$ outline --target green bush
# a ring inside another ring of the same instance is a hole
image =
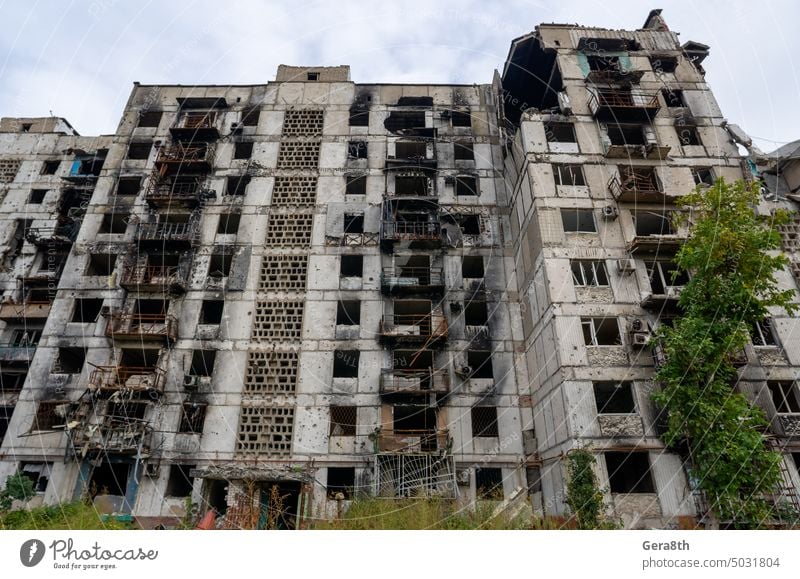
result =
[[[26,530],[30,529],[43,530],[123,530],[136,528],[129,523],[120,522],[113,518],[102,515],[91,505],[78,501],[58,505],[44,506],[28,510],[17,510],[8,512],[0,516],[0,530]]]

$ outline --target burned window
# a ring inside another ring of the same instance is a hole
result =
[[[483,467],[475,469],[476,490],[476,494],[479,498],[486,499],[491,499],[502,500],[503,496],[503,484],[502,469],[498,468],[492,468]]]
[[[596,233],[597,231],[594,213],[592,209],[561,209],[561,215],[564,232]]]
[[[42,165],[41,174],[44,175],[55,175],[60,167],[61,161],[57,160],[52,160],[50,161],[44,161]]]
[[[412,160],[425,159],[427,156],[427,144],[425,141],[413,140],[399,140],[395,142],[395,158],[400,159],[414,159]]]
[[[197,467],[193,465],[174,464],[170,467],[170,471],[165,495],[169,497],[187,497],[191,495],[193,488],[193,483],[194,479],[190,476],[190,472]]]
[[[336,350],[334,353],[333,378],[357,378],[358,376],[360,353],[358,350]]]
[[[621,339],[617,318],[581,318],[581,324],[586,346],[604,346],[621,345]]]
[[[59,347],[54,373],[78,374],[81,373],[86,357],[86,349],[79,347]]]
[[[127,155],[127,159],[134,160],[146,160],[149,158],[152,147],[152,142],[148,141],[144,142],[131,142],[129,145]]]
[[[344,233],[364,233],[364,213],[346,213],[344,216]]]
[[[467,363],[469,367],[471,378],[482,379],[494,379],[492,359],[492,353],[489,351],[469,350],[467,353]]]
[[[66,420],[64,413],[66,403],[62,401],[43,401],[38,404],[31,431],[46,431],[54,429],[65,424]]]
[[[85,274],[87,276],[110,276],[114,269],[116,262],[117,255],[102,253],[104,254],[90,254]]]
[[[241,217],[241,213],[229,213],[227,214],[221,214],[219,218],[217,230],[217,234],[234,234],[238,233]]]
[[[163,114],[162,111],[140,111],[138,120],[137,127],[146,128],[155,128],[159,126],[161,119]]]
[[[347,150],[349,159],[366,159],[368,155],[367,141],[359,140],[357,141],[350,141],[348,144],[348,148]]]
[[[609,486],[611,493],[617,494],[638,493],[655,493],[650,468],[650,464],[648,454],[644,452],[606,452],[604,456],[609,478]]]
[[[464,256],[462,259],[462,278],[467,279],[483,278],[485,274],[483,257],[479,256]]]
[[[683,94],[683,91],[675,89],[662,89],[662,95],[664,100],[667,107],[672,108],[681,108],[686,106]]]
[[[479,195],[478,186],[478,181],[477,177],[471,176],[457,176],[455,180],[455,191],[457,196],[474,196]]]
[[[754,324],[750,332],[752,340],[754,346],[762,346],[773,347],[778,345],[775,337],[774,330],[771,318],[766,318]]]
[[[21,368],[14,368],[4,367],[0,369],[0,394],[4,394],[21,391],[24,385],[27,374],[27,369]]]
[[[247,159],[251,158],[253,151],[254,143],[250,141],[241,141],[234,143],[234,159]]]
[[[45,189],[32,189],[29,194],[27,201],[27,203],[32,204],[39,204],[43,203],[45,196],[49,190]]]
[[[384,123],[385,128],[390,132],[396,133],[403,130],[423,128],[426,126],[425,111],[401,111],[395,110],[390,112]]]
[[[259,121],[260,115],[260,111],[258,107],[254,106],[249,108],[242,111],[241,120],[241,125],[248,127],[253,127],[257,126]]]
[[[657,74],[669,73],[673,73],[677,70],[678,60],[676,57],[662,56],[651,56],[649,59],[653,71]]]
[[[596,287],[609,285],[608,276],[605,262],[601,260],[572,260],[570,265],[572,272],[574,285],[577,287]]]
[[[366,193],[367,177],[363,175],[346,175],[345,195],[365,195]]]
[[[622,146],[633,145],[646,145],[648,142],[645,130],[645,125],[639,124],[621,124],[615,123],[607,125],[606,131],[609,141],[612,145],[618,145]]]
[[[593,383],[596,406],[598,414],[630,414],[636,412],[632,386],[630,382],[599,381]]]
[[[781,414],[791,414],[800,413],[800,394],[796,382],[768,382],[767,385],[777,412]]]
[[[73,314],[71,320],[72,322],[85,323],[92,323],[96,322],[102,308],[104,300],[101,298],[96,299],[90,298],[78,298],[74,302]]]
[[[671,235],[675,233],[672,224],[671,214],[667,212],[637,211],[632,213],[636,234],[638,236],[665,235]]]
[[[427,176],[420,174],[408,174],[404,175],[397,175],[395,178],[395,196],[427,196],[431,190],[431,181]]]
[[[619,57],[605,54],[592,54],[587,56],[588,65],[591,71],[600,71],[604,72],[611,71],[619,71],[621,70]]]
[[[585,186],[586,184],[583,172],[582,165],[553,164],[553,169],[554,179],[556,185],[569,186]]]
[[[488,324],[489,314],[487,303],[483,301],[469,301],[464,308],[464,322],[466,326],[484,326]]]
[[[357,414],[357,406],[330,406],[330,425],[329,436],[356,436]]]
[[[676,124],[675,127],[679,140],[682,146],[696,146],[702,144],[697,127],[693,125],[683,124]]]
[[[484,437],[494,438],[499,437],[497,408],[494,406],[477,406],[471,408],[471,414],[472,434],[473,438]]]
[[[116,194],[122,196],[137,195],[141,187],[142,177],[120,177],[117,187]]]
[[[37,345],[42,335],[43,328],[35,328],[27,324],[23,328],[13,329],[11,339],[8,345],[15,347],[31,347]],[[10,327],[9,325],[6,327],[7,331]]]
[[[699,167],[697,168],[693,168],[692,171],[693,178],[696,185],[708,186],[712,186],[715,180],[714,173],[713,169],[709,167]]]
[[[547,142],[560,142],[573,143],[577,142],[574,126],[572,123],[559,122],[551,122],[544,125]]]
[[[190,369],[190,374],[194,376],[199,376],[208,377],[212,375],[215,364],[216,356],[216,350],[193,350]]]
[[[336,499],[341,498],[345,500],[349,500],[353,498],[355,487],[355,467],[329,467],[327,470],[327,481],[326,492],[328,499]]]
[[[463,215],[458,217],[458,222],[460,230],[463,235],[479,235],[482,233],[481,220],[478,215]]]
[[[45,493],[51,476],[52,463],[30,462],[21,462],[20,474],[33,482],[33,490],[37,493]]]
[[[341,255],[340,270],[340,275],[343,277],[362,277],[363,273],[363,255]]]
[[[468,141],[456,141],[454,144],[454,160],[458,161],[461,160],[475,160],[474,151],[474,146],[472,142]]]
[[[336,325],[347,325],[351,326],[360,324],[360,301],[356,300],[346,300],[344,301],[338,301],[337,308]]]
[[[355,106],[350,109],[349,116],[349,126],[368,127],[369,125],[369,110],[365,107],[355,107]]]
[[[451,110],[451,123],[453,127],[471,127],[471,115],[469,109],[461,109],[457,110]]]
[[[208,273],[209,277],[216,278],[224,278],[229,276],[231,269],[233,256],[228,253],[215,253],[210,256]]]
[[[204,300],[202,301],[199,324],[210,325],[219,325],[222,320],[224,305],[224,300]]]
[[[8,430],[8,427],[14,410],[14,406],[0,406],[0,444],[1,444]],[[4,387],[0,388],[0,392],[4,393],[6,391]]]
[[[207,405],[194,403],[185,402],[182,406],[180,423],[178,431],[180,433],[202,434],[206,413]]]
[[[244,176],[228,177],[226,183],[226,188],[225,193],[229,196],[244,196],[246,192],[247,187],[250,183],[251,177],[245,174]]]
[[[100,227],[98,233],[103,234],[125,234],[130,218],[130,213],[124,212],[115,212],[113,213],[107,213],[103,215]]]

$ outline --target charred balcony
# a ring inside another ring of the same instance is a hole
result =
[[[106,330],[106,336],[118,341],[125,340],[134,340],[138,342],[147,341],[161,341],[168,344],[174,342],[178,333],[178,322],[174,316],[165,314],[135,313],[114,313],[109,316],[109,320]]]
[[[381,321],[379,331],[380,338],[387,343],[415,343],[429,345],[434,345],[447,340],[449,331],[447,320],[443,314],[435,312],[425,313],[385,314]]]
[[[450,391],[450,378],[448,373],[443,371],[436,371],[430,367],[426,369],[386,369],[381,372],[380,391],[381,395],[423,395],[434,394],[438,396],[445,395]]]
[[[193,208],[199,205],[206,199],[215,197],[215,192],[206,186],[206,181],[204,177],[191,177],[177,176],[161,179],[155,178],[150,180],[144,196],[147,203],[154,208],[160,208],[178,206]]]
[[[199,214],[158,214],[158,221],[139,224],[136,233],[136,240],[140,245],[154,243],[161,245],[167,243],[176,244],[182,246],[190,246],[195,244],[199,237]]]
[[[187,283],[186,274],[179,265],[153,264],[149,263],[146,257],[142,260],[125,261],[120,282],[120,286],[130,291],[180,294],[186,291]]]
[[[628,166],[620,168],[620,175],[611,177],[607,185],[613,198],[618,202],[653,203],[663,203],[665,199],[665,193],[654,167],[633,167]]]
[[[435,143],[432,139],[400,140],[394,142],[394,154],[387,154],[386,165],[387,169],[394,170],[404,170],[402,169],[432,171],[436,169],[437,165]]]
[[[77,236],[80,226],[80,222],[67,223],[44,227],[34,227],[28,228],[25,232],[25,237],[29,242],[41,247],[64,246],[69,246],[73,244]]]
[[[185,141],[211,141],[219,139],[220,135],[219,126],[222,116],[215,111],[185,111],[180,113],[175,124],[169,129],[173,139]]]
[[[670,212],[646,211],[638,211],[633,214],[635,230],[633,237],[628,243],[628,249],[629,253],[636,256],[645,255],[674,255],[686,239],[686,234],[678,230],[674,223]]]
[[[592,113],[598,120],[614,122],[644,122],[653,119],[659,111],[660,106],[657,94],[634,89],[591,88],[589,92],[589,107]]]
[[[173,176],[178,174],[189,175],[207,174],[212,170],[215,150],[214,144],[208,143],[186,143],[179,141],[170,145],[160,147],[155,163],[157,175],[161,177]]]
[[[448,449],[449,431],[445,429],[433,430],[409,430],[380,431],[377,437],[377,444],[379,452],[403,453],[436,453],[443,452]]]
[[[418,266],[385,267],[381,274],[381,288],[384,294],[388,295],[407,294],[434,294],[441,295],[444,291],[444,280],[442,268]]]
[[[89,382],[89,389],[99,395],[108,395],[118,392],[146,394],[156,396],[163,393],[166,383],[166,371],[159,366],[98,366],[90,373]]]

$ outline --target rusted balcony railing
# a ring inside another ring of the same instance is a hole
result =
[[[89,382],[89,389],[98,393],[111,393],[119,391],[138,392],[163,393],[166,382],[166,374],[163,369],[156,367],[110,366],[98,366],[90,373]]]
[[[164,292],[162,293],[184,291],[186,287],[186,281],[178,266],[173,266],[125,265],[120,281],[121,287],[130,290]]]
[[[441,228],[439,222],[427,221],[413,221],[391,220],[383,220],[382,237],[384,240],[397,241],[441,241]]]
[[[189,138],[194,140],[213,139],[219,138],[219,132],[216,112],[185,112],[180,115],[175,125],[169,129],[174,138],[183,139]]]
[[[608,120],[621,121],[645,120],[654,117],[659,110],[660,106],[657,94],[638,90],[594,89],[589,91],[589,98],[588,102],[590,110],[596,117]]]
[[[158,207],[174,205],[175,204],[194,207],[199,204],[205,198],[214,196],[214,192],[204,186],[204,178],[190,179],[159,179],[155,178],[150,180],[149,184],[145,193],[145,200],[152,206]]]
[[[408,430],[389,432],[380,432],[378,435],[378,448],[380,452],[406,452],[411,453],[438,452],[446,450],[448,446],[449,431],[445,429],[440,430]]]
[[[448,335],[448,324],[444,315],[436,313],[424,314],[385,315],[381,321],[380,332],[381,338],[411,341],[428,341],[433,342],[439,340],[446,339]]]
[[[654,202],[663,201],[665,194],[654,172],[650,173],[629,173],[621,175],[621,177],[613,176],[608,183],[608,187],[614,199],[619,202]]]
[[[25,232],[25,239],[38,246],[57,245],[71,245],[74,241],[77,235],[79,228],[79,224],[71,224],[66,224],[49,227],[36,227],[28,228]]]
[[[389,293],[418,292],[422,291],[435,292],[442,292],[444,287],[443,274],[442,268],[420,267],[398,267],[394,268],[384,268],[381,277],[381,286],[383,291]]]
[[[213,165],[214,153],[214,145],[209,143],[193,144],[185,144],[180,141],[168,146],[161,147],[156,158],[156,165],[159,176],[173,175],[177,173],[190,174],[210,171]]]
[[[14,303],[12,302],[0,304],[0,320],[7,321],[43,319],[47,319],[51,310],[52,304],[48,302],[39,302],[30,301],[23,303]]]
[[[136,234],[136,240],[140,242],[152,241],[161,243],[166,242],[181,242],[191,244],[196,243],[199,233],[198,221],[195,218],[188,221],[182,222],[163,222],[143,223],[139,224]]]
[[[382,394],[395,394],[399,393],[412,394],[446,394],[449,390],[450,384],[449,373],[430,369],[415,370],[409,369],[388,369],[382,371],[381,377],[380,390]]]
[[[106,330],[106,336],[116,340],[160,340],[171,342],[177,338],[178,328],[178,321],[173,315],[155,314],[121,313],[111,314]]]
[[[588,73],[587,78],[590,82],[597,83],[638,83],[641,79],[644,73],[643,71],[628,70],[617,67],[613,67],[605,70],[593,70]]]

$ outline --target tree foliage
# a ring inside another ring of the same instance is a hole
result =
[[[768,217],[758,215],[755,209],[760,199],[757,185],[739,181],[729,185],[720,179],[710,188],[698,188],[678,202],[689,211],[682,212],[690,227],[690,236],[677,254],[676,266],[692,275],[680,295],[681,314],[671,326],[662,324],[656,337],[663,349],[664,362],[655,376],[663,388],[654,395],[655,402],[668,411],[668,426],[663,438],[667,445],[680,448],[688,454],[693,482],[706,494],[710,508],[718,518],[746,528],[760,526],[772,515],[772,509],[765,497],[775,489],[780,479],[780,454],[769,450],[764,435],[767,423],[764,413],[736,389],[737,373],[731,358],[748,343],[750,329],[768,315],[770,307],[780,307],[792,314],[796,309],[793,290],[781,290],[774,275],[788,262],[778,251],[781,237],[774,227],[789,217],[782,211]]]
[[[603,506],[603,495],[599,488],[597,478],[593,470],[593,466],[596,462],[593,454],[585,449],[573,449],[566,455],[567,487],[567,495],[566,502],[574,514],[580,529],[597,529],[601,527],[601,518]]]
[[[9,476],[6,480],[5,487],[0,493],[0,511],[4,511],[10,509],[14,500],[26,501],[33,497],[35,493],[32,480],[20,473]]]

